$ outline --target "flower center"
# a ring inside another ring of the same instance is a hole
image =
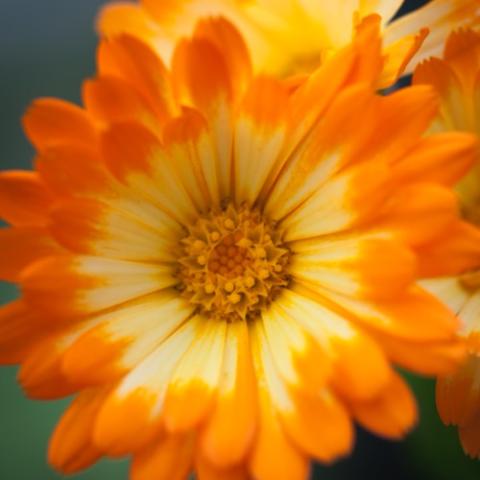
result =
[[[253,318],[261,312],[289,282],[287,269],[289,261],[289,250],[282,244],[281,233],[275,227],[274,223],[263,218],[260,212],[244,206],[237,208],[231,204],[222,211],[212,212],[199,218],[195,224],[188,228],[188,235],[181,240],[181,254],[178,275],[183,296],[198,307],[200,311],[210,317],[230,321]]]

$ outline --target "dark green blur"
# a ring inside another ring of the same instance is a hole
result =
[[[32,99],[42,96],[54,96],[78,102],[80,97],[80,86],[83,79],[92,75],[94,71],[96,38],[93,29],[93,19],[98,8],[103,2],[99,0],[1,0],[0,5],[0,168],[30,168],[33,153],[20,128],[20,117]],[[409,378],[420,401],[421,423],[405,443],[386,442],[359,431],[355,452],[352,456],[333,467],[315,469],[313,478],[325,480],[416,480],[480,480],[480,464],[464,456],[458,444],[455,431],[445,428],[438,419],[434,406],[433,381]],[[63,478],[48,467],[45,460],[48,437],[68,401],[50,402],[34,402],[25,398],[15,380],[16,367],[0,369],[0,480],[53,480]],[[72,478],[79,480],[127,480],[128,463],[104,461],[93,468]],[[12,286],[0,283],[0,304],[8,303],[17,294]],[[420,2],[408,2],[410,7]]]

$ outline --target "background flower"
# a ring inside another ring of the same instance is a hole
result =
[[[437,386],[437,403],[441,417],[448,424],[458,425],[460,440],[466,452],[475,457],[480,457],[480,392],[478,380],[480,376],[480,285],[479,281],[480,273],[478,269],[466,269],[462,275],[448,276],[440,280],[430,280],[425,284],[457,312],[462,322],[460,333],[467,340],[469,356],[464,365],[453,375],[440,379]],[[443,58],[432,58],[419,65],[415,71],[413,79],[414,83],[431,85],[438,91],[441,101],[440,112],[431,129],[437,131],[467,131],[480,136],[480,34],[467,29],[452,33],[446,43]],[[480,220],[480,151],[476,162],[456,187],[464,218],[471,223],[470,229],[478,229]],[[443,257],[453,254],[455,241],[452,234],[452,248],[436,253],[433,263],[439,254]]]
[[[390,85],[406,67],[405,52],[414,51],[426,33],[425,27],[432,31],[409,67],[409,72],[418,61],[441,51],[442,45],[451,29],[463,25],[475,27],[479,24],[478,2],[474,0],[434,0],[424,7],[414,11],[400,19],[391,21],[404,2],[400,0],[352,1],[327,2],[316,0],[189,0],[175,1],[139,0],[136,5],[128,2],[118,2],[104,8],[99,18],[99,28],[102,33],[108,35],[124,32],[133,33],[151,44],[167,61],[170,57],[177,37],[190,33],[198,16],[220,14],[231,20],[244,35],[253,54],[254,67],[257,71],[286,76],[312,71],[321,60],[345,45],[351,40],[356,24],[363,18],[373,13],[379,14],[384,32],[384,52],[387,58],[380,83],[384,86]]]

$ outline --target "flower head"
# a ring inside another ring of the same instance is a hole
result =
[[[253,76],[247,49],[237,31],[225,19],[203,20],[191,38],[178,43],[169,72],[149,46],[127,35],[103,41],[99,50],[99,76],[84,85],[84,109],[53,98],[36,101],[24,118],[26,132],[38,151],[34,172],[5,172],[0,175],[0,213],[12,226],[0,232],[1,276],[19,283],[23,297],[0,311],[0,349],[2,362],[21,362],[20,381],[30,397],[46,399],[78,394],[54,432],[48,456],[53,465],[67,474],[87,467],[102,456],[133,455],[133,480],[185,478],[194,468],[199,478],[305,480],[310,457],[327,463],[351,451],[354,420],[378,435],[401,438],[416,421],[414,398],[391,364],[429,375],[452,371],[464,352],[455,337],[455,315],[417,284],[423,251],[442,246],[458,223],[455,197],[450,188],[470,166],[477,146],[470,134],[422,136],[437,112],[437,99],[430,87],[412,87],[383,98],[372,90],[382,69],[379,19],[373,15],[359,25],[354,43],[335,54],[295,89],[273,78]],[[457,159],[455,170],[447,163],[453,154]]]
[[[466,340],[470,354],[467,360],[455,373],[440,380],[437,385],[437,403],[440,415],[447,424],[459,425],[459,433],[462,444],[466,452],[473,456],[480,457],[480,425],[478,421],[480,392],[477,385],[480,372],[480,330],[478,322],[480,317],[480,254],[479,250],[480,230],[480,175],[479,155],[477,161],[456,186],[463,216],[469,223],[464,225],[462,231],[452,232],[449,248],[437,250],[429,262],[433,264],[438,256],[445,258],[456,256],[460,243],[464,241],[463,232],[468,229],[472,234],[476,233],[478,239],[470,244],[463,244],[462,248],[468,247],[470,258],[477,258],[477,265],[473,268],[464,265],[461,275],[449,275],[442,279],[430,280],[425,284],[457,312],[462,322],[460,333]],[[441,99],[441,109],[431,129],[438,131],[468,131],[480,136],[480,87],[479,83],[480,65],[480,34],[469,30],[453,32],[446,44],[443,59],[433,58],[418,66],[414,75],[414,83],[419,84],[429,84],[437,90]],[[455,168],[454,158],[451,165]]]
[[[140,0],[138,5],[123,3],[112,4],[104,9],[99,20],[99,30],[106,35],[130,33],[148,42],[168,61],[180,36],[190,34],[197,20],[204,15],[223,15],[235,24],[245,37],[251,52],[256,71],[285,76],[312,72],[322,59],[345,46],[351,41],[356,27],[363,19],[372,14],[380,14],[385,40],[384,55],[386,59],[380,85],[390,85],[403,73],[411,58],[416,53],[429,29],[431,32],[415,59],[415,63],[431,55],[440,54],[443,43],[451,30],[459,26],[479,27],[480,23],[479,0],[435,0],[399,19],[391,21],[404,2],[400,0],[362,1],[276,0],[190,0],[174,1]]]

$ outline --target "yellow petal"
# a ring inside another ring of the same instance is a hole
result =
[[[124,377],[115,390],[109,395],[98,416],[94,433],[95,444],[108,453],[115,456],[124,455],[132,451],[145,446],[160,434],[163,429],[161,416],[168,384],[179,361],[193,343],[195,338],[202,330],[202,324],[196,316],[188,321]],[[123,422],[118,422],[118,418],[124,418]]]
[[[206,458],[215,466],[222,468],[237,464],[245,457],[253,441],[257,420],[257,398],[255,381],[250,352],[248,328],[246,322],[235,322],[228,325],[223,365],[216,406],[208,420],[200,438],[202,451]]]
[[[217,322],[211,319],[201,318],[200,321],[207,324],[201,333],[195,337],[195,341],[182,357],[173,373],[166,393],[163,416],[167,430],[171,432],[178,432],[187,431],[198,425],[212,410],[219,383],[225,346],[226,322]]]

